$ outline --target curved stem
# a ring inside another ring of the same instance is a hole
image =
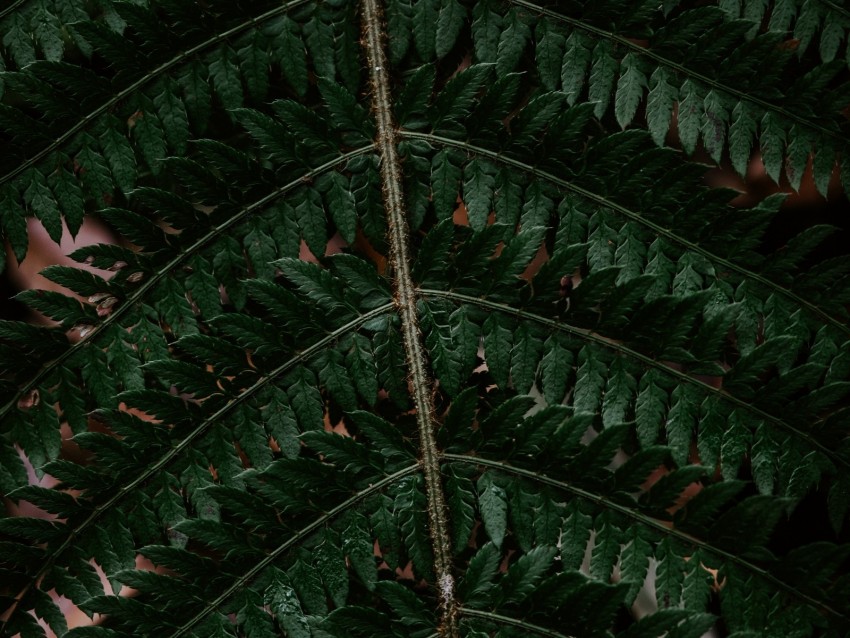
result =
[[[568,636],[546,628],[526,622],[526,621],[486,611],[461,607],[460,612],[461,616],[481,618],[487,620],[500,624],[513,626],[538,635],[545,636],[549,638],[576,638],[573,636]]]
[[[300,530],[270,553],[262,560],[248,570],[220,595],[206,605],[204,609],[172,634],[172,638],[178,638],[184,635],[216,609],[231,596],[243,588],[264,569],[269,566],[293,546],[337,516],[369,496],[381,490],[400,479],[417,471],[421,468],[416,464],[403,469],[388,476],[348,499],[335,507]]]
[[[765,277],[718,256],[695,243],[679,236],[670,230],[605,197],[520,161],[491,150],[473,145],[469,143],[431,134],[401,130],[398,135],[405,138],[419,139],[440,145],[456,148],[518,169],[546,180],[553,184],[606,207],[650,229],[657,234],[696,253],[725,268],[754,281],[778,293],[808,310],[850,337],[850,326],[845,325],[811,302]]]
[[[59,356],[49,362],[21,388],[17,394],[0,409],[0,420],[17,405],[20,398],[26,395],[44,381],[48,375],[83,348],[89,345],[104,331],[122,317],[138,302],[161,280],[202,248],[253,213],[321,174],[352,158],[370,151],[375,147],[371,145],[347,153],[316,168],[270,193],[261,199],[246,207],[229,219],[215,227],[192,244],[136,289],[122,304],[117,307],[83,339],[71,346]]]
[[[442,453],[442,458],[446,461],[489,467],[544,484],[569,493],[600,506],[616,512],[655,530],[731,562],[748,571],[757,575],[811,605],[844,620],[850,620],[842,613],[827,604],[804,593],[763,569],[748,561],[679,530],[673,529],[654,519],[631,508],[612,501],[605,497],[588,491],[566,482],[553,479],[542,474],[520,468],[501,462],[479,457],[458,454]]]
[[[66,539],[48,556],[43,564],[14,599],[13,603],[7,610],[11,609],[9,619],[19,603],[36,583],[51,569],[60,555],[70,548],[82,533],[97,522],[103,514],[111,509],[133,491],[169,464],[219,420],[237,406],[243,403],[273,380],[321,350],[347,333],[374,318],[391,310],[393,306],[389,302],[353,320],[322,338],[264,376],[204,420],[178,444],[156,462],[131,481],[118,488],[108,500],[94,508],[87,518],[70,531]]]
[[[571,25],[601,38],[607,39],[638,54],[651,59],[660,64],[710,87],[721,91],[738,99],[747,101],[764,109],[775,112],[786,118],[834,139],[845,145],[847,141],[842,135],[823,126],[816,122],[795,114],[782,107],[725,84],[688,68],[682,64],[673,61],[647,48],[641,46],[626,38],[576,19],[542,7],[526,0],[508,0],[513,4],[534,12]]]
[[[0,20],[1,20],[15,11],[28,1],[26,0],[16,0],[4,9],[0,10]]]
[[[424,474],[430,531],[441,611],[440,635],[446,638],[459,638],[454,581],[451,571],[452,555],[446,501],[443,489],[435,431],[433,392],[434,384],[428,373],[416,307],[416,293],[412,278],[408,227],[402,193],[403,177],[397,150],[397,132],[392,119],[385,34],[382,24],[382,13],[377,0],[362,0],[363,37],[372,88],[372,108],[377,124],[377,144],[381,157],[381,172],[384,202],[389,222],[390,257],[389,264],[394,274],[393,284],[395,301],[401,320],[403,339],[418,427],[421,458]]]
[[[546,318],[496,302],[449,291],[426,289],[419,289],[422,295],[453,300],[500,312],[537,323],[553,330],[564,332],[623,354],[661,371],[683,382],[696,386],[702,390],[734,405],[738,408],[746,410],[801,439],[835,462],[850,469],[850,462],[808,434],[781,419],[721,390],[703,382],[619,343],[604,338],[588,330],[575,327],[565,323]]]
[[[846,8],[841,6],[837,4],[831,0],[818,0],[818,2],[833,11],[840,14],[845,18],[850,19],[850,12]]]
[[[84,116],[75,124],[46,147],[40,150],[0,178],[0,185],[16,177],[53,152],[96,119],[143,86],[207,48],[223,42],[245,30],[269,19],[285,13],[305,3],[310,0],[291,0],[256,17],[250,18],[226,31],[220,33],[177,55],[145,75]]]

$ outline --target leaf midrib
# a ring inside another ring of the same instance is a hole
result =
[[[349,152],[307,172],[241,210],[232,217],[215,227],[196,241],[149,278],[119,305],[83,339],[72,345],[59,356],[46,364],[34,377],[29,380],[9,402],[0,409],[0,420],[17,406],[19,400],[38,386],[57,368],[78,352],[92,343],[107,329],[138,303],[155,285],[199,250],[242,221],[252,213],[275,201],[297,187],[302,186],[321,174],[353,158],[374,150],[374,145],[370,145]]]
[[[551,478],[545,475],[501,462],[481,457],[443,452],[441,456],[445,461],[488,467],[531,480],[571,493],[581,498],[618,513],[666,535],[725,559],[762,578],[802,600],[835,616],[844,620],[850,620],[843,614],[826,603],[804,593],[760,567],[725,550],[715,547],[711,544],[676,529],[670,528],[658,521],[629,507],[614,502],[606,497],[590,492],[566,482]]]
[[[554,330],[568,333],[577,337],[623,354],[664,373],[680,381],[697,387],[707,393],[755,415],[792,434],[838,464],[850,469],[850,462],[808,434],[779,418],[751,404],[638,352],[624,345],[599,336],[589,330],[579,328],[500,303],[455,292],[430,289],[420,289],[420,293],[426,296],[440,297],[474,305],[538,323]]]
[[[284,14],[311,0],[290,0],[289,2],[243,22],[202,42],[195,46],[180,53],[120,91],[107,101],[86,115],[47,146],[25,160],[13,169],[0,177],[0,185],[12,180],[58,149],[75,135],[113,107],[139,89],[171,69],[183,63],[198,53],[246,30],[279,15]]]
[[[673,242],[765,287],[770,289],[803,307],[840,331],[850,338],[850,327],[844,324],[813,303],[767,278],[717,255],[693,242],[679,236],[672,231],[605,197],[533,166],[504,154],[466,142],[427,133],[403,130],[399,133],[402,138],[419,139],[439,145],[451,147],[488,158],[493,161],[512,166],[530,174],[544,179],[566,190],[606,207],[647,228]]]
[[[344,335],[372,319],[392,310],[393,304],[387,303],[364,314],[338,328],[259,379],[252,385],[241,392],[229,402],[205,419],[182,440],[156,462],[131,481],[123,485],[105,502],[95,507],[87,518],[71,530],[63,543],[46,558],[42,565],[19,594],[15,596],[14,608],[32,587],[36,583],[49,571],[56,561],[73,543],[80,535],[137,488],[167,466],[190,447],[192,443],[234,408],[243,403],[271,382],[299,363],[304,361]]]
[[[772,111],[781,115],[786,118],[818,132],[839,142],[843,145],[847,143],[846,139],[839,134],[809,119],[794,113],[781,106],[734,88],[688,68],[681,64],[673,61],[624,37],[586,23],[578,19],[572,18],[540,6],[526,0],[508,0],[513,4],[569,24],[580,29],[616,43],[638,54],[649,58],[675,71],[706,85],[742,100],[747,101],[768,111]]]
[[[523,620],[491,612],[464,607],[460,607],[460,612],[462,616],[477,618],[515,627],[528,631],[547,638],[576,638],[575,636],[563,634],[541,626],[533,624]]]
[[[434,394],[436,386],[426,362],[424,339],[420,328],[415,286],[413,282],[410,234],[404,203],[403,174],[398,152],[398,128],[393,120],[391,92],[389,82],[389,67],[386,56],[387,36],[383,23],[382,8],[378,0],[363,0],[361,5],[363,36],[361,44],[368,62],[373,116],[376,124],[377,140],[381,162],[382,193],[389,230],[390,256],[389,265],[393,275],[393,295],[399,314],[406,360],[419,437],[418,445],[423,471],[428,517],[429,534],[434,556],[434,570],[440,603],[440,635],[446,638],[459,638],[455,592],[451,535],[449,530],[447,501],[443,487],[437,448]]]
[[[172,638],[178,638],[184,635],[192,628],[214,611],[231,596],[243,588],[264,569],[272,564],[292,546],[318,529],[323,525],[369,496],[381,490],[402,478],[422,469],[418,463],[398,471],[371,485],[335,507],[300,530],[271,552],[263,559],[249,569],[221,594],[213,600],[206,604],[203,610],[181,626],[176,632],[172,634]]]
[[[0,11],[0,20],[1,20],[15,11],[29,0],[16,0],[4,9]]]

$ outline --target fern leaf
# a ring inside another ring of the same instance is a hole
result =
[[[597,3],[468,0],[246,3],[17,2],[0,9],[0,235],[23,268],[43,255],[43,242],[77,241],[69,260],[44,269],[44,289],[20,292],[0,322],[0,485],[9,510],[0,521],[1,634],[89,636],[523,636],[701,637],[706,634],[837,638],[848,632],[846,529],[850,459],[845,423],[850,376],[848,267],[838,218],[826,220],[779,193],[739,207],[732,190],[707,185],[703,160],[746,179],[759,164],[780,188],[836,198],[847,175],[847,11],[831,0]],[[101,624],[71,628],[63,597]],[[116,238],[90,245],[87,231],[99,226]]]

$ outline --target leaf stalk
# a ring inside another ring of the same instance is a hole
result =
[[[430,532],[435,561],[434,565],[441,608],[440,638],[459,638],[454,578],[451,572],[451,546],[446,501],[441,478],[439,453],[436,442],[433,398],[432,394],[433,382],[428,373],[416,306],[416,290],[412,281],[409,233],[402,192],[402,173],[397,150],[397,132],[392,118],[385,36],[382,21],[382,12],[377,0],[363,0],[362,9],[363,38],[372,88],[372,107],[377,126],[377,144],[380,156],[383,197],[388,219],[390,247],[390,267],[393,274],[394,300],[401,319],[404,348],[408,366],[420,440],[421,460],[425,482]]]

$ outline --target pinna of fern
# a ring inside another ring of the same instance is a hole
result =
[[[122,242],[80,247],[71,256],[81,267],[53,265],[43,275],[71,292],[25,291],[17,298],[54,323],[1,322],[0,486],[11,504],[35,506],[42,515],[1,517],[2,636],[392,636],[836,637],[849,632],[847,519],[850,494],[848,298],[850,259],[822,257],[819,247],[837,229],[813,223],[774,252],[763,248],[784,198],[775,195],[742,212],[727,204],[734,193],[701,185],[704,166],[686,160],[694,151],[743,173],[757,148],[771,178],[798,187],[811,154],[813,182],[825,194],[835,165],[846,168],[845,12],[829,0],[766,3],[468,2],[453,0],[255,3],[17,1],[1,11],[3,75],[0,228],[18,260],[27,254],[26,217],[35,215],[54,240],[77,232],[86,214],[111,227]],[[829,523],[799,543],[784,532],[804,500]],[[68,599],[95,622],[70,628],[60,608]]]

